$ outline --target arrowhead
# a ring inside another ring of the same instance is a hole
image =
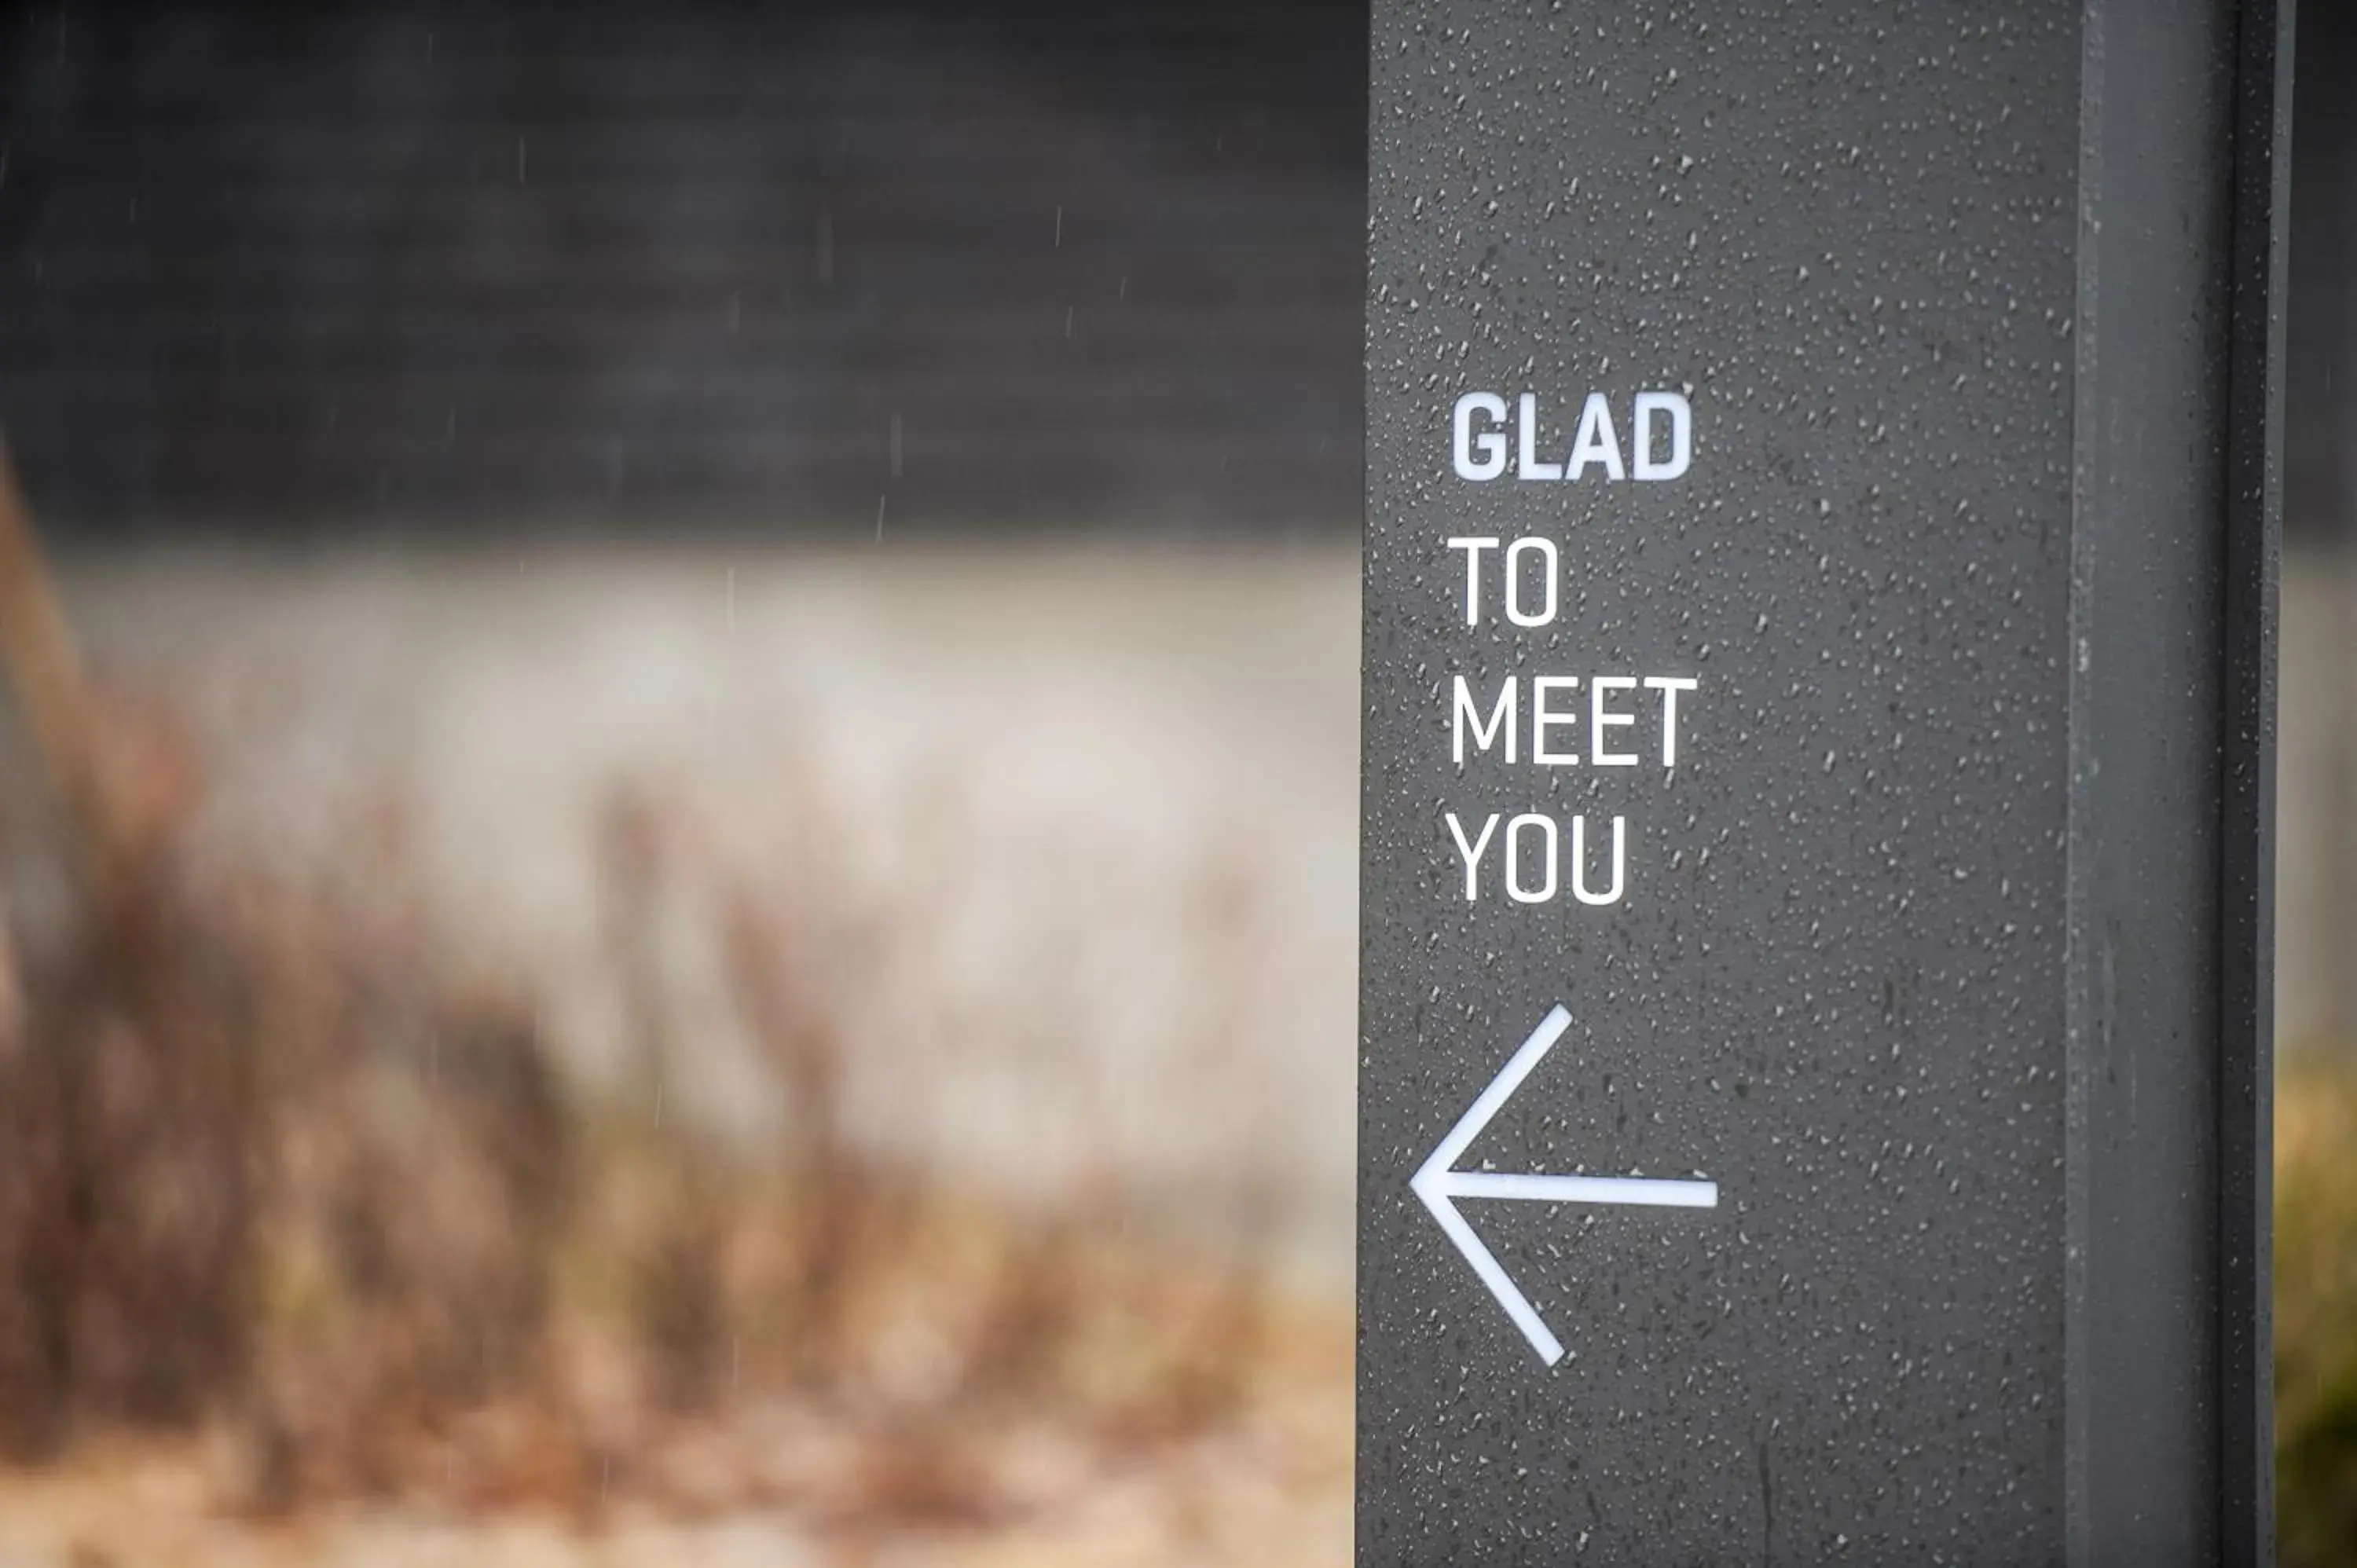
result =
[[[1571,1021],[1567,1009],[1557,1004],[1543,1020],[1409,1181],[1413,1191],[1544,1363],[1552,1368],[1565,1357],[1565,1349],[1523,1294],[1466,1221],[1454,1200],[1468,1197],[1667,1207],[1716,1208],[1717,1194],[1715,1183],[1698,1180],[1497,1175],[1455,1171],[1457,1162],[1566,1030]]]
[[[1416,1172],[1410,1184],[1440,1227],[1546,1365],[1553,1367],[1564,1358],[1565,1349],[1511,1277],[1463,1219],[1449,1192],[1450,1169],[1566,1030],[1571,1021],[1567,1010],[1559,1004],[1550,1011],[1503,1069]]]

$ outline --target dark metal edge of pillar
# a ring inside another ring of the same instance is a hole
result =
[[[2269,1561],[2266,1318],[2268,918],[2275,533],[2279,478],[2281,242],[2289,0],[2085,0],[2083,25],[2070,625],[2070,796],[2066,883],[2065,1542],[2073,1565],[2258,1563]]]
[[[2238,15],[2228,504],[2224,570],[2226,615],[2222,725],[2221,990],[2219,1082],[2220,1457],[2222,1559],[2228,1568],[2264,1568],[2275,1561],[2272,1342],[2273,954],[2277,623],[2283,481],[2284,372],[2296,0],[2243,0]]]

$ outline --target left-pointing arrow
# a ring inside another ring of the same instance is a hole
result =
[[[1410,1185],[1441,1228],[1544,1362],[1551,1367],[1562,1359],[1565,1348],[1457,1208],[1456,1198],[1479,1198],[1684,1208],[1716,1208],[1718,1195],[1716,1183],[1705,1180],[1520,1175],[1455,1171],[1452,1167],[1570,1026],[1570,1014],[1561,1004],[1555,1005],[1413,1176]]]

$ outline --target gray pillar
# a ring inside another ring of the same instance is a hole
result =
[[[2276,542],[2288,7],[2190,0],[1618,8],[1377,0],[1372,44],[1361,1108],[1359,1563],[2255,1563],[2268,1557],[2266,1187]]]

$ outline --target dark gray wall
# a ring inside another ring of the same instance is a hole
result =
[[[199,519],[333,531],[357,522],[674,522],[701,518],[845,532],[872,522],[879,499],[903,521],[1347,527],[1357,515],[1365,19],[1353,4],[835,5],[490,6],[372,0],[332,7],[41,4],[0,4],[0,420],[53,523],[170,526]],[[2341,91],[2300,98],[2287,522],[2297,540],[2349,532],[2351,118]],[[2357,35],[2346,7],[2310,5],[2299,21],[2307,79],[2345,82]],[[902,413],[902,474],[890,472],[892,412]]]
[[[2296,94],[2289,330],[2287,338],[2287,528],[2296,543],[2346,542],[2357,530],[2352,506],[2357,499],[2351,435],[2357,430],[2357,352],[2352,352],[2353,301],[2352,199],[2357,199],[2357,120],[2351,113],[2348,88],[2357,58],[2357,16],[2350,6],[2312,0],[2298,10],[2298,76],[2306,90]]]
[[[881,503],[901,528],[956,522],[1348,528],[1358,515],[1365,22],[1359,6],[1206,4],[621,5],[368,5],[308,8],[11,6],[0,29],[0,417],[44,512],[67,524],[166,525],[209,518],[331,531],[360,521],[668,523],[711,519],[866,535]]]

